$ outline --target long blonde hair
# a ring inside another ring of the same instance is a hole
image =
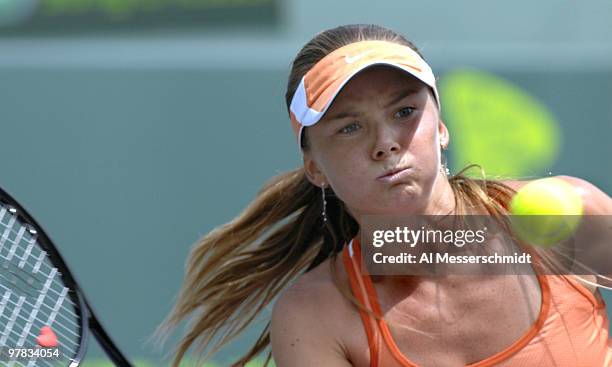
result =
[[[322,204],[320,189],[309,182],[302,167],[274,177],[266,183],[254,199],[243,212],[230,222],[215,229],[206,235],[192,248],[186,268],[185,278],[176,303],[170,314],[158,330],[158,334],[166,335],[185,319],[191,319],[190,329],[180,341],[176,349],[172,366],[177,366],[190,348],[195,345],[200,356],[217,335],[222,335],[203,358],[213,354],[244,330],[293,280],[330,258],[330,271],[339,290],[357,307],[364,308],[338,280],[334,261],[345,244],[359,232],[359,226],[347,211],[343,203],[327,188],[326,223],[321,220]],[[406,45],[418,52],[417,48],[402,36],[388,29],[374,25],[346,25],[321,32],[305,45],[294,59],[289,78],[285,97],[288,110],[294,93],[303,75],[321,59],[339,47],[361,40],[384,40]],[[500,182],[469,178],[463,174],[468,167],[449,179],[455,198],[457,214],[467,213],[467,208],[479,207],[495,217],[507,215],[507,204],[515,191]],[[259,355],[270,344],[269,321],[258,339],[244,355],[234,362],[231,366],[242,366]],[[309,149],[307,140],[303,139],[302,149]],[[266,367],[271,359],[269,351],[265,361]]]

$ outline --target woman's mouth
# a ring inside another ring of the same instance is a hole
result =
[[[406,167],[404,168],[396,169],[383,175],[378,177],[377,180],[384,183],[391,183],[396,181],[406,176],[410,171],[410,167]]]

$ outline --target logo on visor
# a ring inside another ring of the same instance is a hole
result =
[[[348,56],[350,55],[345,55],[345,61],[347,64],[351,64],[357,61],[365,56],[369,53],[373,51],[374,50],[368,50],[364,52],[363,52],[352,57]]]

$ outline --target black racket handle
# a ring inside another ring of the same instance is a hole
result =
[[[117,366],[124,367],[134,367],[121,352],[106,332],[97,318],[94,312],[82,291],[79,290],[81,297],[86,309],[88,322],[90,330],[113,363]]]
[[[116,366],[125,367],[132,367],[132,365],[115,345],[109,336],[101,326],[99,322],[93,313],[89,310],[90,311],[89,322],[89,326],[92,333],[105,351],[107,355]]]

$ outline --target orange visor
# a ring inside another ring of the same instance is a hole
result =
[[[302,79],[293,97],[290,107],[290,116],[292,128],[297,138],[300,148],[302,131],[305,126],[312,126],[320,120],[344,85],[355,75],[366,68],[373,65],[389,65],[405,71],[422,81],[432,89],[439,109],[440,101],[435,82],[435,78],[429,65],[410,47],[386,41],[360,41],[342,47],[325,56],[310,69]]]

